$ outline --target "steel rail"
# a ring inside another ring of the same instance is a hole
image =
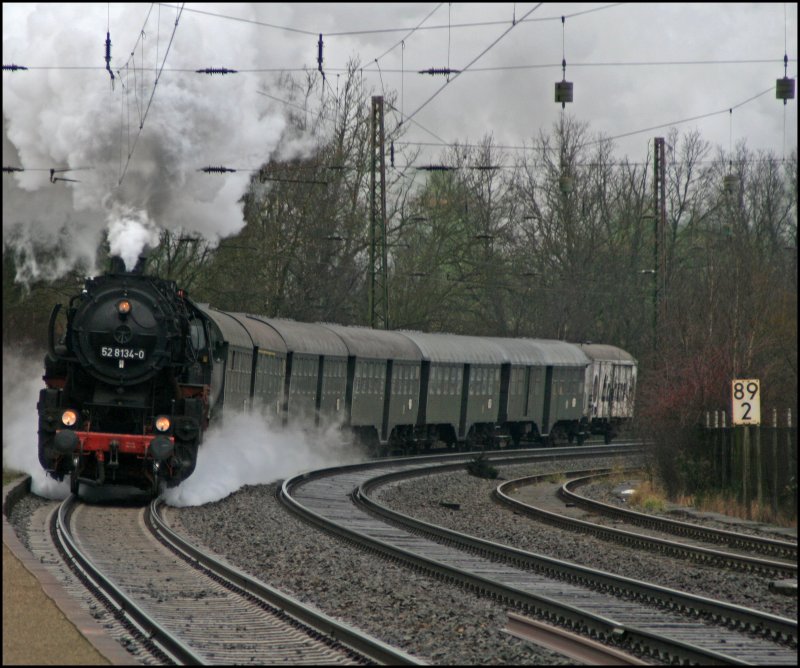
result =
[[[688,522],[656,516],[626,508],[621,508],[583,496],[573,490],[589,483],[594,476],[587,476],[568,481],[559,489],[559,496],[582,507],[601,512],[607,515],[623,519],[628,522],[695,539],[727,545],[732,548],[738,548],[785,559],[797,561],[798,553],[798,546],[796,542],[792,542],[744,534],[722,529],[712,529]],[[598,473],[597,476],[611,475],[609,473]],[[794,564],[795,576],[797,568]]]
[[[650,665],[629,654],[577,634],[568,632],[561,628],[540,622],[510,611],[507,614],[507,625],[505,631],[518,638],[546,647],[578,661],[582,665]]]
[[[541,508],[512,497],[507,491],[520,487],[533,484],[549,476],[542,475],[527,477],[504,482],[495,489],[494,495],[497,500],[514,510],[563,529],[588,533],[603,539],[619,543],[638,549],[657,551],[667,556],[690,559],[702,564],[758,573],[769,576],[797,578],[797,565],[727,552],[640,534],[622,529],[603,526],[593,522],[565,516],[559,513]],[[613,513],[618,518],[625,518],[624,513]],[[657,523],[652,523],[649,528],[658,528]],[[569,481],[560,488],[562,490],[573,481]],[[567,499],[572,500],[571,494]]]
[[[523,591],[410,551],[328,519],[321,514],[305,506],[293,497],[293,490],[306,483],[341,472],[385,466],[388,462],[378,464],[344,467],[306,473],[284,481],[280,495],[281,501],[294,512],[309,522],[354,544],[449,582],[456,582],[468,588],[531,611],[551,621],[634,652],[653,656],[662,659],[711,663],[745,663],[737,658],[623,624],[528,591]],[[796,622],[752,611],[757,617],[732,621],[731,611],[737,607],[701,598],[570,565],[576,572],[565,576],[563,569],[555,568],[556,560],[538,557],[540,573],[628,597],[632,589],[641,588],[634,596],[667,610],[674,610],[697,617],[705,616],[722,625],[787,643],[796,642]],[[437,542],[455,544],[472,541],[490,546],[490,551],[504,547],[421,523],[421,530],[411,532],[428,534],[440,532],[450,538],[438,538]],[[421,470],[383,475],[370,480],[366,486],[401,477],[425,475]],[[350,494],[358,504],[366,503],[371,509],[376,504],[368,499],[364,489],[360,485]],[[524,561],[537,557],[521,551],[500,549],[505,552],[503,560],[508,561],[510,552]],[[391,523],[399,523],[408,531],[408,517],[388,510],[394,518]],[[587,571],[593,575],[591,582],[579,575],[578,571]],[[459,465],[451,463],[437,468],[437,472],[450,469]],[[695,611],[700,602],[705,602],[703,615]],[[489,454],[491,463],[499,463],[500,457]],[[765,619],[776,624],[764,630]],[[397,464],[409,464],[408,458]]]
[[[79,578],[94,594],[107,601],[116,611],[115,616],[141,636],[171,661],[180,665],[210,665],[204,658],[196,653],[160,624],[148,613],[108,579],[81,550],[74,541],[69,524],[69,516],[77,500],[76,495],[70,495],[59,507],[53,521],[54,540],[66,561]]]
[[[373,488],[407,477],[402,471],[371,478],[352,493],[355,500],[375,514],[425,535],[471,550],[476,553],[575,582],[579,582],[603,590],[630,595],[642,601],[661,601],[664,607],[693,615],[701,615],[733,628],[737,628],[796,645],[797,641],[797,622],[792,620],[735,605],[702,597],[622,576],[612,574],[485,540],[424,522],[389,508],[370,498],[369,493]],[[413,475],[421,475],[421,471],[415,471]]]
[[[672,640],[668,640],[647,632],[548,598],[503,585],[492,580],[455,567],[449,566],[374,538],[368,538],[357,532],[332,523],[294,501],[289,494],[292,486],[290,482],[288,496],[281,495],[281,499],[294,512],[308,521],[354,545],[416,569],[424,574],[452,583],[456,582],[468,589],[482,595],[487,595],[501,601],[542,617],[551,623],[564,626],[571,630],[632,651],[639,651],[661,658],[686,660],[702,665],[748,665],[732,657]]]
[[[151,530],[164,542],[185,559],[198,564],[212,573],[228,585],[232,586],[261,601],[266,605],[278,608],[304,625],[327,637],[331,638],[370,660],[387,665],[427,665],[410,655],[352,627],[329,617],[320,611],[254,578],[229,564],[223,562],[194,545],[188,539],[174,531],[163,518],[160,511],[164,504],[157,498],[151,504],[148,519],[151,524]]]

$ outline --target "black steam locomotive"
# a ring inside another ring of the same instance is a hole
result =
[[[156,492],[162,484],[174,486],[194,472],[200,440],[208,423],[212,364],[206,320],[174,282],[143,275],[144,257],[130,273],[119,258],[113,258],[110,273],[86,280],[84,290],[69,301],[65,334],[56,342],[56,325],[61,305],[54,307],[49,326],[49,350],[45,359],[45,387],[39,395],[39,461],[46,471],[59,481],[69,475],[72,493],[77,493],[79,484],[128,484]]]

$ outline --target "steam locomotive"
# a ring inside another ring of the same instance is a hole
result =
[[[517,339],[377,330],[328,324],[312,324],[224,311],[193,302],[172,282],[143,275],[141,264],[128,273],[118,260],[109,274],[86,281],[84,290],[70,301],[64,338],[56,344],[55,325],[60,306],[55,306],[50,323],[50,346],[45,362],[45,387],[39,397],[39,460],[48,473],[58,479],[68,476],[74,493],[80,484],[132,484],[156,493],[161,485],[175,486],[193,473],[204,431],[226,411],[257,411],[277,424],[339,423],[376,453],[396,452],[408,454],[430,447],[492,448],[518,445],[523,441],[551,443],[581,442],[592,433],[602,434],[608,443],[633,416],[637,365],[631,354],[613,346],[535,339]]]
[[[110,273],[86,280],[84,290],[69,301],[66,333],[56,343],[55,327],[61,305],[56,305],[50,317],[48,353],[45,358],[45,388],[41,390],[37,406],[39,418],[39,461],[48,473],[59,481],[69,475],[71,491],[77,494],[80,481],[92,484],[129,484],[156,492],[162,482],[172,487],[189,476],[196,466],[198,448],[209,419],[212,365],[206,318],[173,282],[143,275],[144,257],[132,271],[127,272],[120,258],[113,258]]]

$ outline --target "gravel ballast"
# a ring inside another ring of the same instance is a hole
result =
[[[276,498],[278,483],[245,487],[221,501],[203,506],[170,509],[169,516],[192,540],[226,557],[228,561],[261,580],[427,662],[439,664],[572,664],[568,658],[504,634],[508,607],[431,578],[364,551],[312,527],[290,513]],[[498,505],[490,495],[500,481],[479,479],[460,471],[396,483],[374,492],[373,497],[392,508],[430,522],[533,552],[776,614],[796,620],[796,599],[769,592],[769,579],[695,565],[690,562],[626,548],[533,521]],[[565,465],[548,462],[499,468],[504,480],[561,470]],[[569,470],[619,465],[619,460],[588,460],[568,462]]]
[[[563,657],[524,645],[502,633],[507,608],[375,557],[312,528],[287,512],[275,499],[276,485],[248,487],[220,502],[202,507],[177,509],[185,531],[257,577],[371,633],[389,643],[432,663],[565,663]],[[768,579],[692,565],[688,562],[635,551],[577,534],[540,524],[502,508],[492,501],[491,493],[499,481],[479,479],[462,472],[435,475],[435,485],[427,478],[411,479],[376,491],[376,499],[395,509],[444,526],[537,553],[732,602],[795,619],[796,601],[770,592]],[[499,469],[504,479],[559,470],[558,464],[546,463]],[[568,464],[572,470],[615,464],[588,460]],[[444,507],[441,503],[459,504],[459,511]]]
[[[559,654],[526,643],[502,632],[506,622],[506,607],[417,573],[375,556],[315,529],[289,513],[276,498],[277,484],[246,487],[222,501],[206,506],[179,509],[180,519],[187,533],[257,578],[282,590],[336,618],[354,626],[429,663],[444,665],[473,664],[537,664],[566,665],[572,662]]]

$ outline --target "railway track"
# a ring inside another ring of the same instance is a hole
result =
[[[281,498],[285,504],[307,520],[354,543],[449,582],[457,583],[556,624],[633,654],[662,661],[710,664],[793,664],[796,657],[797,628],[795,621],[539,556],[427,524],[391,510],[370,499],[370,490],[404,477],[420,476],[462,467],[469,458],[468,454],[445,459],[419,458],[339,468],[293,478],[283,483]],[[555,456],[552,450],[512,454],[494,453],[486,455],[494,465]],[[617,446],[560,448],[557,456],[586,456],[631,451]]]
[[[589,482],[592,477],[572,480],[564,484],[559,494],[564,499],[590,509],[602,511],[606,515],[619,517],[630,523],[653,528],[668,533],[697,539],[706,542],[725,545],[733,549],[740,549],[776,558],[789,560],[796,565],[798,554],[797,540],[788,541],[765,538],[731,531],[710,528],[700,525],[633,511],[597,501],[578,494],[575,490]]]
[[[70,496],[54,515],[53,531],[63,553],[87,586],[116,610],[115,614],[158,660],[165,663],[214,665],[250,663],[261,664],[419,664],[411,657],[334,620],[236,570],[195,547],[169,529],[156,501],[149,507],[87,506]]]
[[[760,574],[768,577],[797,578],[797,543],[793,543],[704,527],[694,524],[653,516],[589,499],[574,492],[575,488],[588,483],[598,477],[610,475],[607,471],[568,474],[575,477],[559,487],[557,493],[564,501],[596,513],[665,534],[681,536],[680,541],[635,532],[573,517],[520,500],[515,495],[520,489],[546,481],[551,475],[537,475],[504,482],[495,489],[495,498],[510,508],[560,528],[590,534],[602,539],[617,542],[633,548],[651,550],[668,556],[686,559],[702,564]],[[718,549],[720,545],[727,546],[729,550]],[[768,559],[757,555],[770,555]]]

